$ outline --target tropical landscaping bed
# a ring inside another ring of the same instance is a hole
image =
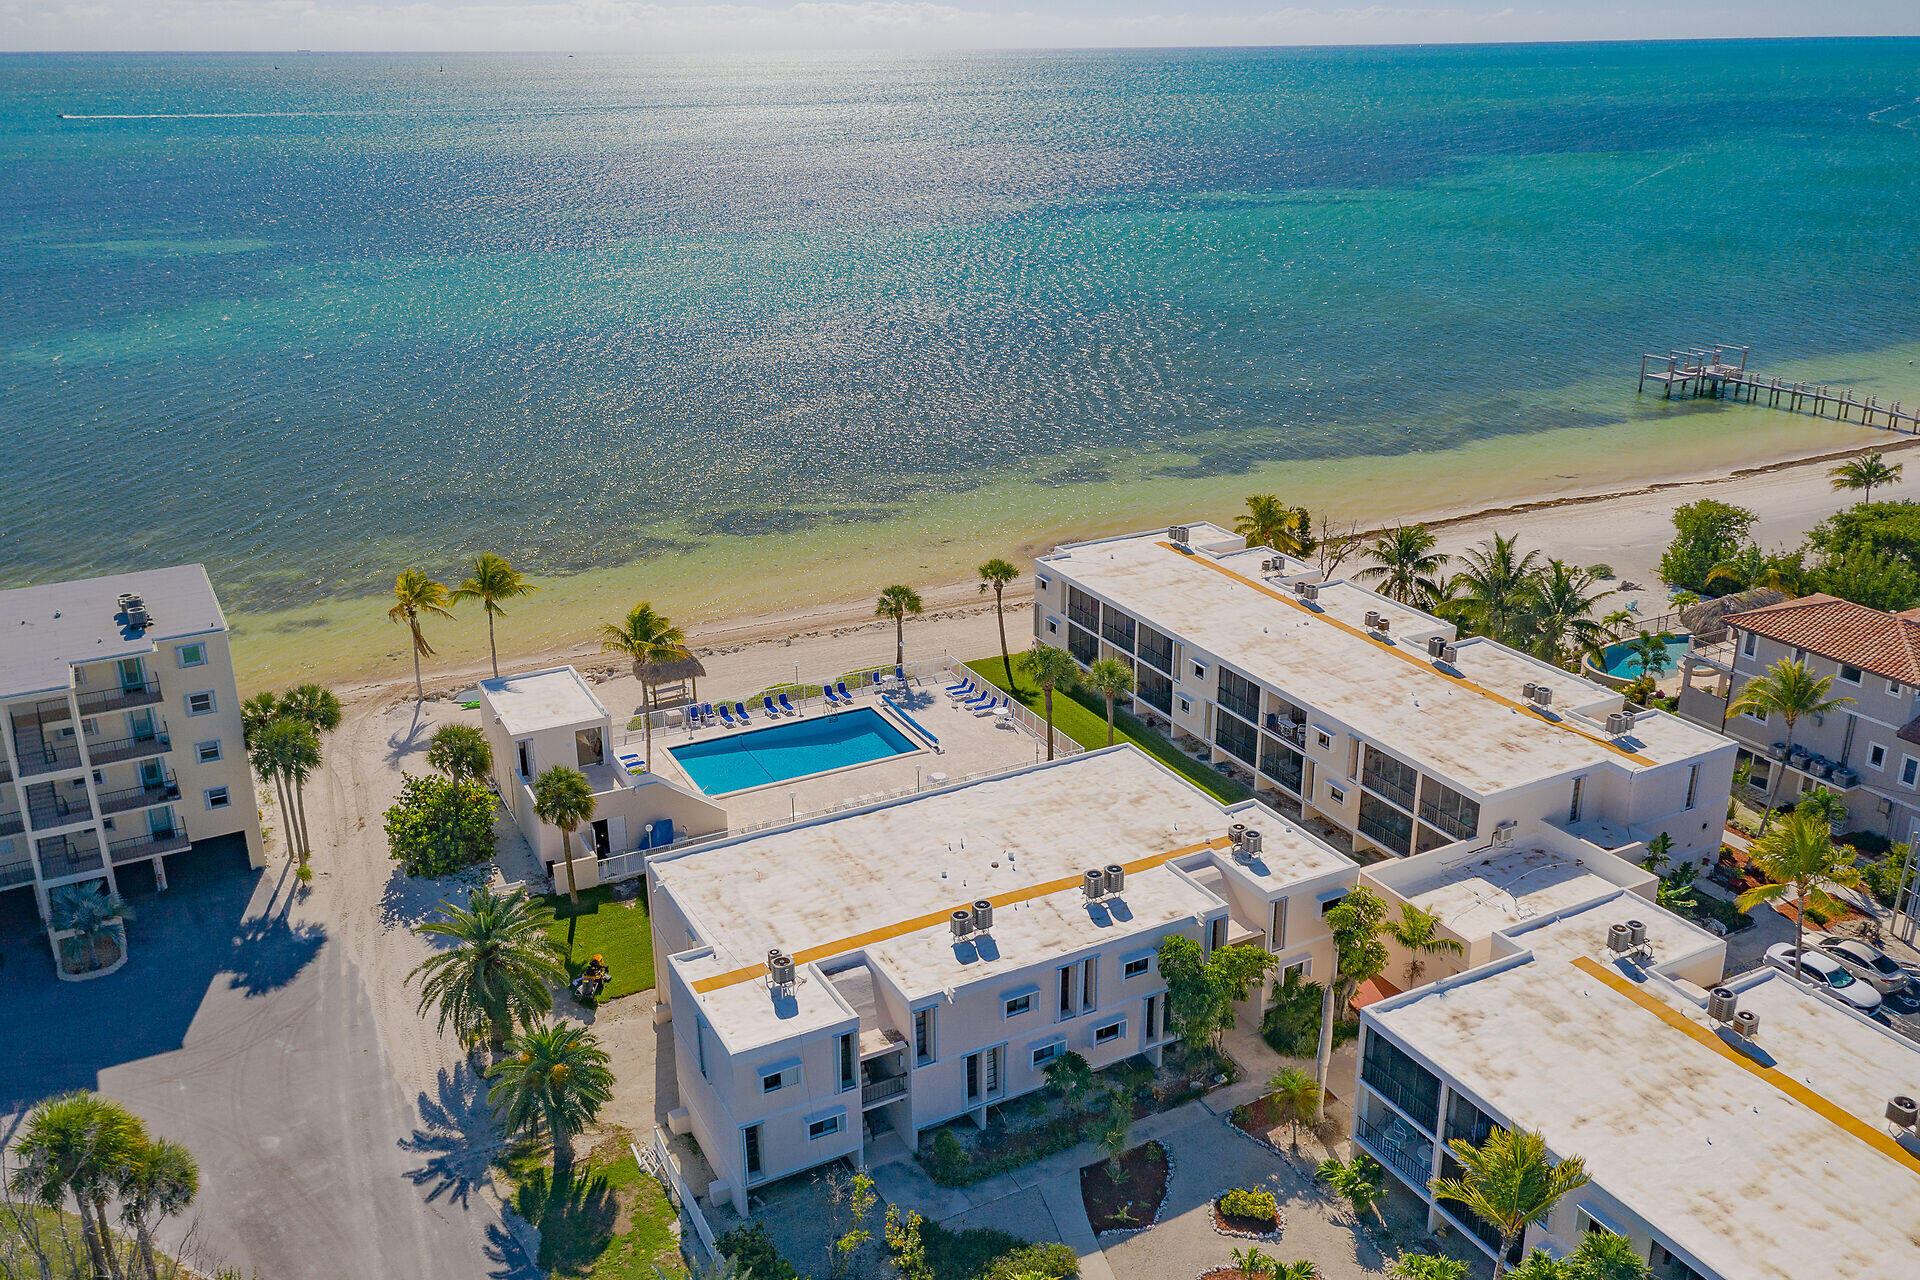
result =
[[[578,976],[593,955],[600,954],[613,975],[597,1002],[602,1003],[652,989],[655,983],[652,937],[644,889],[630,901],[617,898],[613,886],[602,885],[580,891],[578,907],[571,904],[565,891],[542,896],[540,900],[555,914],[547,932],[564,953],[569,982]]]
[[[1223,1235],[1239,1238],[1269,1241],[1278,1239],[1284,1226],[1284,1217],[1270,1191],[1241,1188],[1234,1188],[1214,1198],[1210,1205],[1214,1230]]]
[[[1096,1236],[1111,1231],[1134,1231],[1153,1224],[1165,1199],[1172,1174],[1171,1160],[1164,1146],[1155,1141],[1125,1151],[1120,1156],[1083,1167],[1080,1172],[1081,1195],[1089,1223]]]

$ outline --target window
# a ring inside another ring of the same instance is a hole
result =
[[[195,751],[198,762],[203,763],[211,763],[222,759],[221,743],[217,740],[211,740],[195,744]]]
[[[1184,714],[1191,713],[1191,705],[1190,701],[1187,697],[1183,696],[1179,700],[1180,711]]]
[[[1209,953],[1216,951],[1224,947],[1227,941],[1227,917],[1221,916],[1210,920],[1208,944]]]
[[[196,716],[212,713],[216,708],[214,692],[208,691],[189,694],[186,703],[186,708],[188,716]]]
[[[1909,756],[1902,756],[1901,783],[1906,786],[1914,786],[1920,782],[1920,762]]]
[[[1097,972],[1098,956],[1089,958],[1084,962],[1083,975],[1083,995],[1082,1008],[1090,1011],[1097,1006]]]
[[[1145,975],[1150,969],[1152,961],[1151,956],[1142,956],[1125,961],[1123,967],[1123,978],[1132,979]]]
[[[98,723],[96,719],[92,718],[83,718],[81,724],[82,732],[88,735],[94,735],[98,733]]]
[[[1321,749],[1329,751],[1333,749],[1333,737],[1327,730],[1315,728],[1315,739],[1317,744]]]
[[[1748,632],[1744,635],[1741,652],[1743,656],[1751,658],[1755,656],[1757,651],[1757,633]]]
[[[1576,823],[1581,820],[1583,805],[1584,776],[1574,778],[1567,820],[1569,824]]]
[[[210,810],[216,810],[230,807],[231,801],[228,787],[223,786],[207,789],[205,793],[205,805]]]
[[[1033,993],[1023,993],[1017,996],[1006,999],[1003,1008],[1003,1018],[1012,1018],[1026,1014],[1032,1009]]]
[[[761,1084],[763,1094],[777,1092],[788,1084],[797,1082],[798,1074],[797,1068],[783,1066],[783,1067],[761,1071]],[[794,1079],[789,1079],[790,1074]]]
[[[1808,656],[1808,651],[1800,647],[1796,647],[1793,652],[1793,661],[1796,663],[1804,664]]]
[[[935,1011],[931,1006],[914,1012],[914,1030],[916,1059],[918,1064],[924,1065],[934,1061],[934,1021]]]
[[[1764,709],[1750,708],[1742,712],[1743,717],[1763,724],[1767,722],[1768,714]]]
[[[746,1169],[748,1177],[757,1177],[763,1173],[761,1142],[761,1126],[755,1125],[743,1130]]]
[[[1285,946],[1287,915],[1287,899],[1283,898],[1272,903],[1270,928],[1268,942],[1269,949],[1277,951]]]
[[[1038,590],[1044,591],[1050,588],[1050,579],[1044,576],[1037,576],[1036,581]]]
[[[1839,665],[1838,678],[1841,682],[1856,685],[1861,683],[1863,674],[1861,668],[1855,665],[1843,662]]]
[[[1879,769],[1885,767],[1886,749],[1882,744],[1870,744],[1867,753],[1867,763],[1869,767]]]
[[[840,1080],[840,1088],[843,1092],[852,1089],[857,1083],[857,1070],[854,1045],[855,1038],[852,1033],[844,1033],[838,1037]]]
[[[1346,892],[1342,890],[1323,895],[1319,900],[1320,916],[1325,917],[1326,913],[1345,899]]]
[[[1309,957],[1284,965],[1280,972],[1280,978],[1283,983],[1290,974],[1298,973],[1303,981],[1311,976],[1311,958]]]
[[[197,667],[206,663],[205,645],[199,643],[180,645],[176,652],[178,667],[183,668]]]
[[[1093,1045],[1104,1046],[1122,1040],[1126,1033],[1126,1018],[1121,1018],[1095,1028],[1093,1035]]]
[[[1064,1047],[1064,1041],[1054,1040],[1033,1048],[1030,1057],[1031,1065],[1036,1068],[1040,1068],[1060,1055]]]
[[[811,1121],[808,1126],[808,1137],[810,1141],[841,1133],[845,1116],[841,1112],[817,1120]]]
[[[1205,665],[1197,661],[1191,663],[1192,675],[1194,679],[1204,679],[1206,675],[1207,669]]]
[[[522,740],[516,743],[519,775],[522,781],[529,781],[532,777],[532,765],[530,745],[529,741]]]
[[[1696,802],[1699,765],[1695,764],[1689,767],[1688,783],[1684,808],[1692,808]]]
[[[1345,789],[1332,783],[1327,783],[1327,793],[1329,798],[1335,805],[1344,805],[1347,799]]]
[[[1887,692],[1890,696],[1899,697],[1903,692],[1901,684],[1897,680],[1889,679],[1887,682]]]
[[[1057,635],[1058,631],[1058,625],[1057,620],[1050,618],[1046,620],[1046,628],[1049,635]]]
[[[1058,982],[1058,1017],[1063,1020],[1075,1016],[1073,972],[1072,966],[1061,967],[1057,972]]]

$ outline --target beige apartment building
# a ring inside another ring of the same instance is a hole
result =
[[[192,857],[223,837],[240,842],[251,865],[264,864],[261,831],[244,744],[227,624],[203,565],[184,566],[0,591],[0,893],[31,893],[43,917],[51,890],[69,884],[100,880],[111,890],[166,886],[169,860]]]
[[[1485,638],[1460,639],[1453,625],[1345,579],[1326,580],[1311,566],[1206,523],[1063,546],[1035,562],[1035,637],[1069,651],[1085,667],[1100,657],[1117,657],[1135,670],[1134,710],[1249,783],[1281,811],[1336,828],[1361,857],[1403,857],[1549,822],[1594,845],[1630,856],[1661,833],[1672,838],[1675,858],[1707,862],[1717,853],[1737,748],[1726,738],[1667,713],[1629,708],[1620,693]]]

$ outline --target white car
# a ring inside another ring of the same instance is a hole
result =
[[[1866,1014],[1878,1014],[1882,1002],[1879,992],[1846,970],[1837,959],[1815,949],[1800,950],[1790,943],[1779,943],[1767,949],[1765,957],[1767,963],[1797,978],[1807,985],[1825,991],[1854,1008]]]
[[[1820,939],[1815,945],[1820,952],[1831,957],[1850,973],[1884,995],[1901,991],[1908,986],[1909,977],[1900,965],[1875,946],[1858,939],[1834,937]]]

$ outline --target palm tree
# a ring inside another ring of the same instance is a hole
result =
[[[1499,1280],[1505,1271],[1507,1254],[1529,1224],[1544,1219],[1560,1199],[1590,1182],[1581,1157],[1569,1157],[1557,1163],[1548,1155],[1543,1137],[1535,1132],[1494,1129],[1479,1147],[1456,1137],[1447,1144],[1463,1171],[1462,1178],[1440,1178],[1431,1183],[1434,1196],[1459,1202],[1501,1231],[1501,1242],[1494,1263],[1493,1280]]]
[[[545,905],[520,890],[502,894],[482,886],[470,895],[465,909],[442,901],[440,918],[418,927],[421,934],[450,940],[452,945],[429,956],[408,975],[420,984],[419,1012],[424,1016],[430,1006],[437,1006],[442,1033],[451,1023],[463,1039],[473,1040],[486,1033],[496,1046],[504,1044],[517,1024],[529,1025],[552,1007],[551,985],[567,981],[559,950],[547,931],[554,918]]]
[[[531,583],[503,557],[489,552],[474,557],[470,574],[450,593],[450,600],[457,603],[472,600],[480,601],[487,619],[491,662],[494,678],[499,676],[494,629],[495,616],[507,616],[499,602],[528,595],[540,589]]]
[[[1872,489],[1877,486],[1889,485],[1899,480],[1904,463],[1887,464],[1881,451],[1872,451],[1840,465],[1831,472],[1833,490],[1862,491],[1861,503],[1869,502]]]
[[[585,775],[576,769],[562,765],[548,768],[536,778],[533,790],[535,814],[540,820],[558,828],[562,837],[562,859],[565,866],[570,904],[577,906],[579,900],[573,863],[575,854],[571,843],[574,831],[591,819],[595,806],[592,789]]]
[[[119,1105],[83,1090],[37,1103],[24,1122],[23,1135],[14,1151],[13,1190],[51,1209],[60,1209],[70,1194],[78,1205],[82,1230],[95,1277],[118,1276],[118,1261],[106,1221],[106,1199],[147,1139],[143,1122]]]
[[[1286,1067],[1274,1073],[1267,1082],[1268,1096],[1279,1118],[1290,1124],[1292,1148],[1298,1152],[1298,1129],[1302,1123],[1312,1126],[1319,1119],[1322,1097],[1322,1086],[1309,1075],[1295,1067]]]
[[[259,782],[273,785],[283,818],[289,853],[297,858],[300,852],[297,828],[294,821],[292,800],[285,777],[280,768],[278,745],[270,746],[267,741],[267,731],[278,724],[291,726],[293,722],[276,717],[245,734],[249,763]],[[272,699],[272,694],[261,694],[261,698]]]
[[[49,893],[49,919],[55,930],[75,934],[66,943],[71,957],[76,960],[80,957],[71,945],[76,942],[84,945],[88,969],[100,967],[99,949],[101,941],[109,936],[112,922],[126,915],[126,908],[119,898],[107,892],[103,881],[88,881],[61,886]]]
[[[1805,664],[1789,659],[1781,659],[1770,666],[1766,672],[1749,680],[1729,706],[1728,714],[1753,713],[1763,720],[1778,714],[1787,725],[1786,752],[1790,758],[1795,729],[1800,719],[1809,715],[1817,717],[1854,701],[1851,697],[1830,697],[1832,676],[1815,676]],[[1786,762],[1784,758],[1772,762],[1766,813],[1762,817],[1761,832],[1763,836],[1769,824],[1779,786],[1786,772]]]
[[[278,781],[281,801],[288,818],[289,844],[304,868],[310,851],[304,811],[304,782],[320,764],[321,754],[318,735],[308,722],[283,714],[264,728],[256,737],[250,752],[250,761],[257,775],[264,779],[270,772]]]
[[[1057,647],[1040,644],[1030,651],[1026,665],[1028,671],[1042,691],[1047,729],[1047,757],[1050,761],[1054,756],[1053,710],[1055,688],[1069,686],[1079,677],[1079,667],[1070,653]]]
[[[1668,632],[1651,633],[1643,629],[1625,643],[1627,654],[1635,660],[1641,675],[1656,679],[1676,665],[1670,647],[1677,638]]]
[[[277,709],[277,715],[290,716],[311,726],[317,734],[324,735],[336,729],[342,721],[343,711],[339,698],[333,692],[318,684],[308,683],[293,687],[280,697]]]
[[[431,615],[450,619],[453,615],[448,608],[450,601],[447,589],[421,570],[410,568],[401,572],[396,579],[393,592],[395,602],[386,614],[392,622],[405,622],[410,629],[416,677],[416,693],[418,701],[425,699],[420,668],[420,657],[435,655],[425,636],[420,623],[424,615]]]
[[[995,557],[979,566],[978,573],[980,578],[979,591],[982,595],[991,589],[995,597],[996,612],[1003,655],[1003,665],[1010,690],[1014,682],[1005,627],[1003,597],[1004,589],[1021,575],[1019,569],[1003,558]]]
[[[1320,1272],[1316,1264],[1310,1259],[1298,1259],[1290,1263],[1274,1260],[1269,1275],[1269,1280],[1320,1280]]]
[[[250,748],[255,736],[269,724],[281,716],[279,697],[271,691],[261,691],[241,703],[243,739]]]
[[[1418,605],[1439,594],[1439,578],[1450,557],[1436,551],[1437,538],[1424,524],[1396,526],[1367,547],[1364,553],[1376,563],[1355,572],[1356,579],[1377,581],[1381,593],[1403,604]]]
[[[199,1170],[190,1152],[178,1142],[163,1138],[143,1143],[116,1179],[123,1223],[134,1231],[141,1267],[148,1280],[159,1280],[160,1272],[151,1231],[158,1221],[180,1215],[191,1205],[199,1190]]]
[[[1124,1092],[1116,1089],[1108,1096],[1108,1113],[1097,1139],[1097,1146],[1108,1156],[1108,1175],[1117,1183],[1123,1174],[1121,1159],[1131,1147],[1132,1101]]]
[[[1604,624],[1593,617],[1594,607],[1613,591],[1604,590],[1588,594],[1594,580],[1587,570],[1553,557],[1536,579],[1527,629],[1532,633],[1535,654],[1557,664],[1570,665],[1577,656],[1597,656],[1611,638]]]
[[[531,1132],[544,1129],[553,1146],[556,1181],[572,1165],[571,1139],[590,1123],[610,1097],[614,1078],[607,1065],[609,1058],[586,1027],[550,1024],[529,1028],[511,1043],[508,1055],[489,1070],[488,1077],[495,1080],[487,1099],[510,1133]]]
[[[1105,698],[1107,729],[1107,745],[1113,745],[1115,737],[1115,700],[1132,692],[1136,682],[1132,665],[1115,657],[1105,657],[1095,661],[1087,671],[1086,684]]]
[[[1461,558],[1465,566],[1452,580],[1462,614],[1481,633],[1504,643],[1522,642],[1534,600],[1537,551],[1519,554],[1515,537],[1495,534],[1491,540],[1468,552]]]
[[[601,630],[601,652],[620,652],[635,664],[643,695],[643,730],[647,759],[651,762],[651,684],[637,668],[644,663],[656,663],[680,660],[689,657],[684,632],[663,615],[657,613],[644,601],[633,607],[621,622],[603,624]]]
[[[491,747],[484,733],[476,725],[450,724],[441,727],[432,736],[426,758],[429,765],[456,782],[479,780],[492,769]]]
[[[1844,906],[1831,893],[1834,888],[1859,889],[1863,882],[1852,848],[1836,845],[1822,813],[1798,810],[1787,815],[1777,827],[1755,840],[1749,852],[1750,864],[1769,881],[1742,893],[1735,904],[1744,912],[1761,903],[1776,903],[1791,896],[1796,902],[1796,948],[1804,945],[1805,917],[1809,908],[1835,915]]]
[[[896,664],[904,666],[904,620],[907,615],[921,615],[924,606],[920,596],[909,586],[896,584],[884,588],[876,602],[875,616],[893,620],[896,625]]]
[[[1085,1057],[1076,1051],[1068,1050],[1049,1061],[1043,1069],[1047,1087],[1057,1095],[1069,1111],[1076,1110],[1080,1101],[1094,1089],[1095,1079],[1092,1069]]]
[[[1441,922],[1438,914],[1403,901],[1399,919],[1388,918],[1382,925],[1382,933],[1410,954],[1411,960],[1408,970],[1408,986],[1417,986],[1427,958],[1439,955],[1459,955],[1463,953],[1462,943],[1440,933]]]
[[[1247,547],[1265,546],[1295,558],[1309,555],[1316,543],[1311,533],[1311,515],[1304,507],[1289,507],[1272,494],[1256,494],[1246,498],[1247,513],[1235,518],[1233,531],[1245,538]]]

